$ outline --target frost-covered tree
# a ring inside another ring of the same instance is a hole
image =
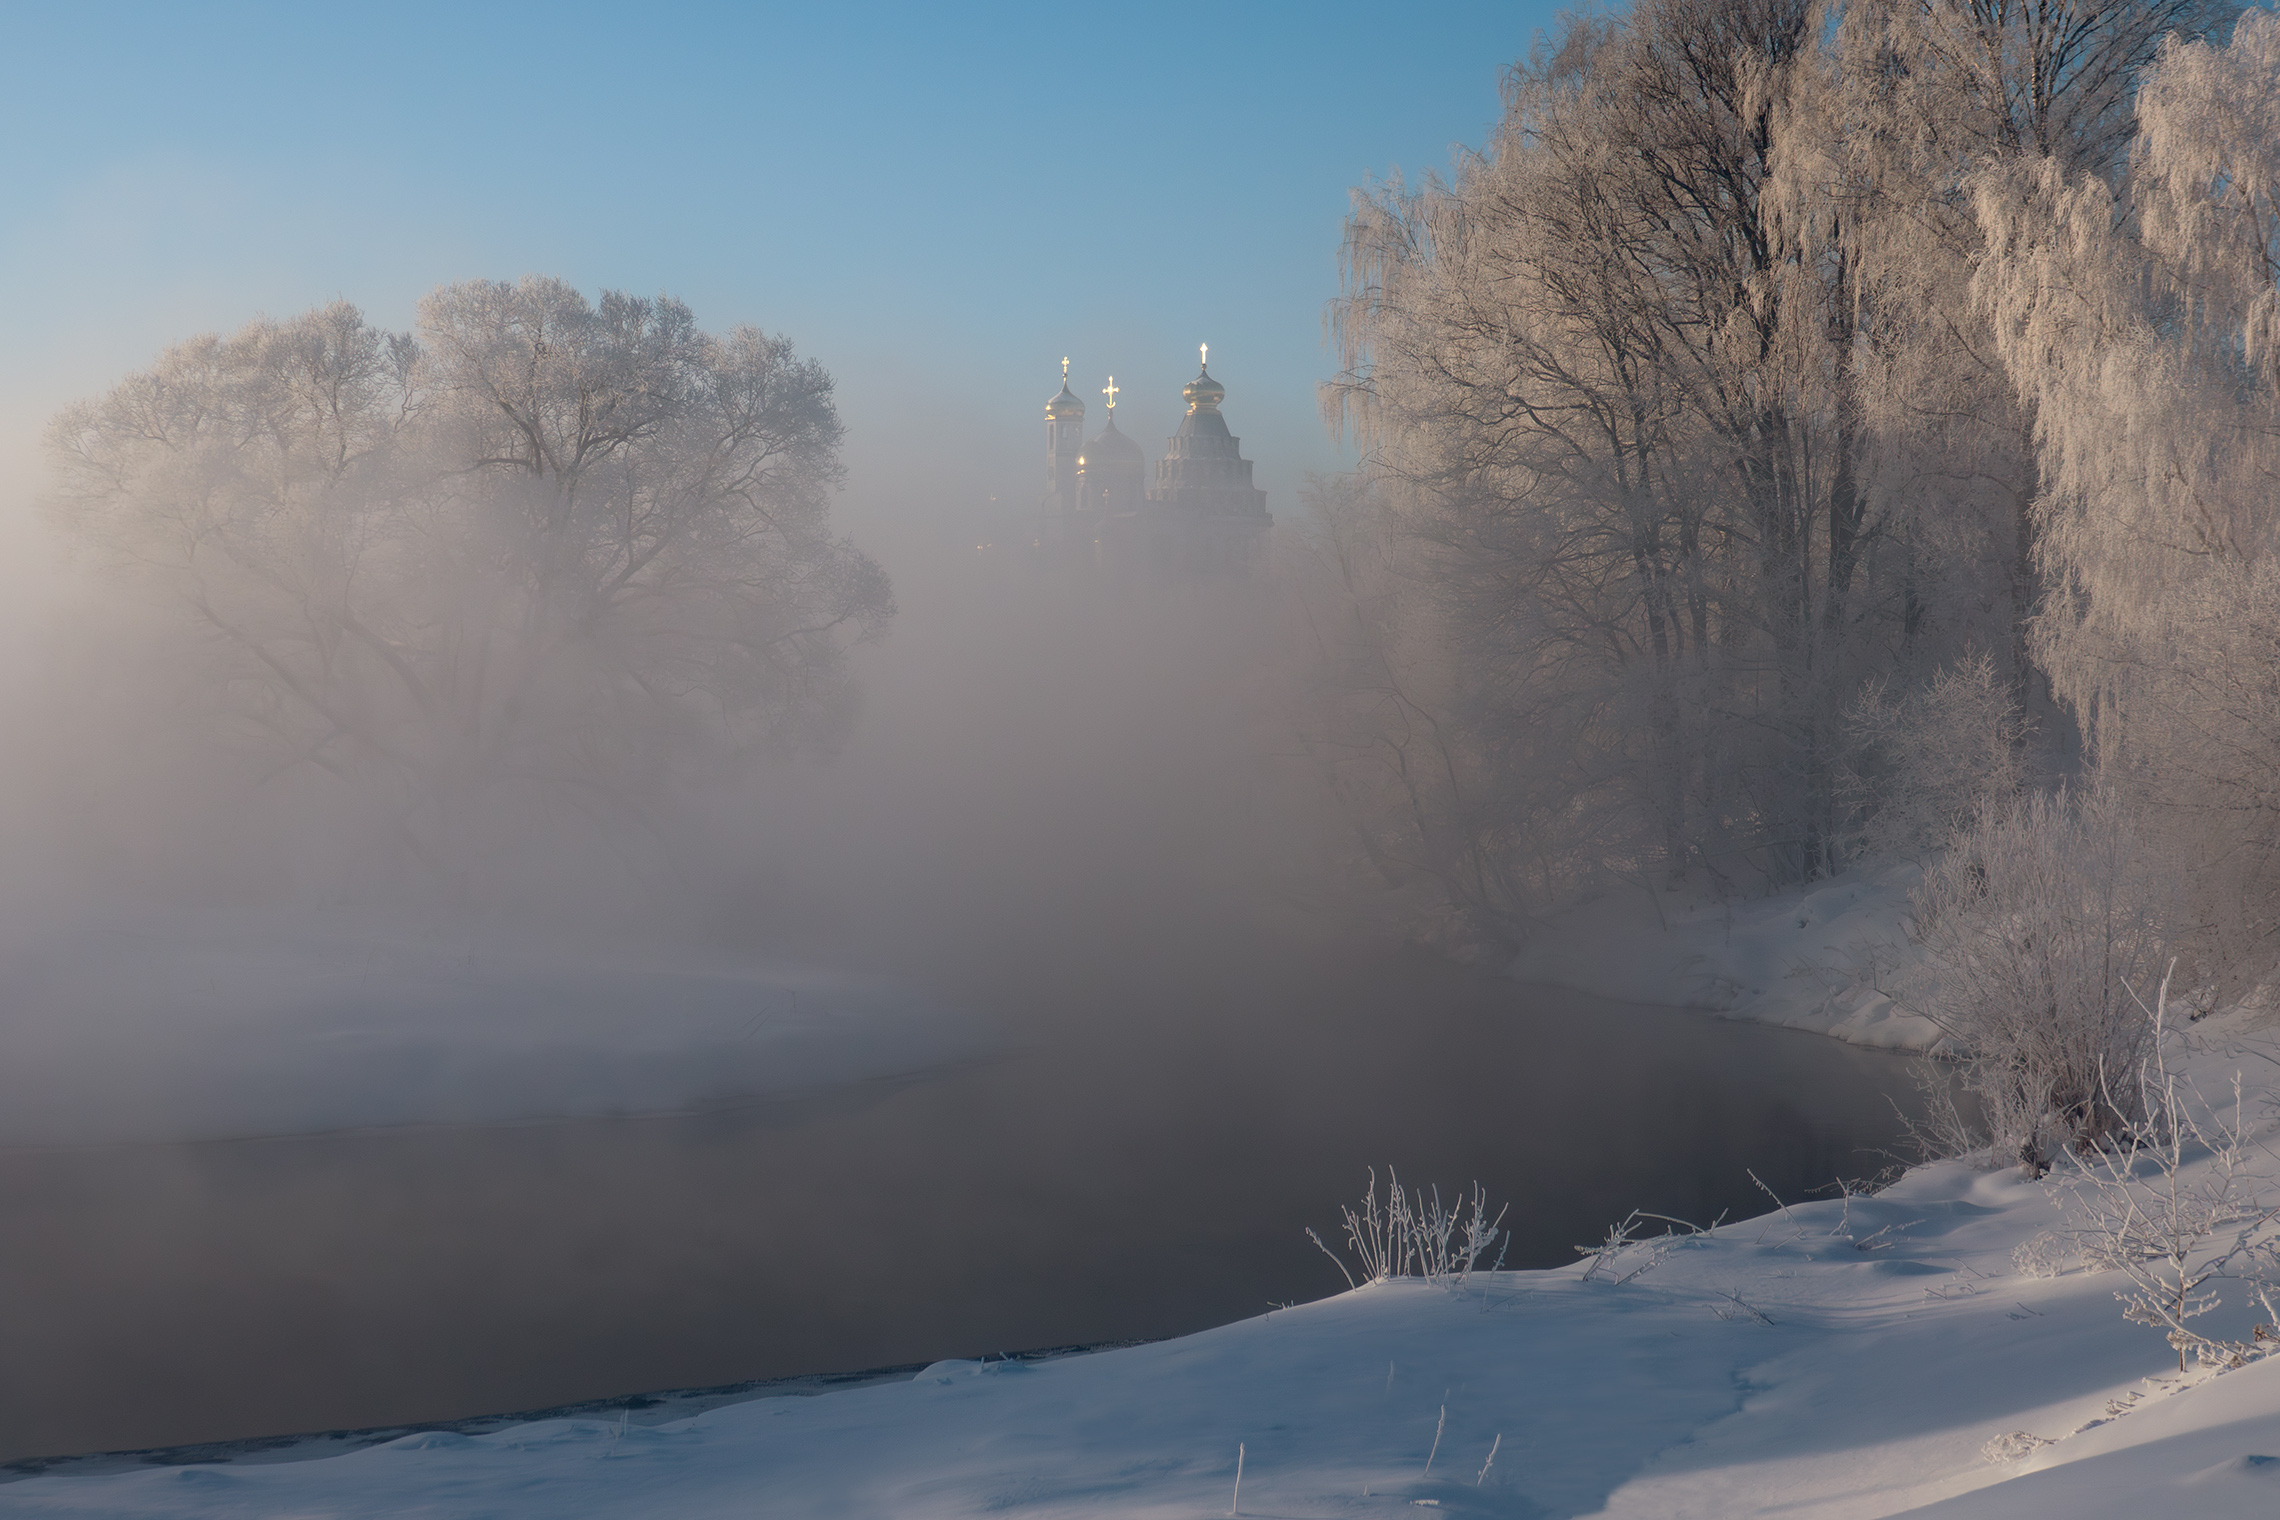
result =
[[[1344,370],[1325,395],[1327,414],[1364,446],[1364,470],[1433,559],[1433,598],[1471,695],[1459,717],[1485,755],[1526,745],[1563,778],[1526,833],[1540,853],[1577,864],[1577,875],[1699,872],[1732,884],[1796,881],[1835,868],[1878,796],[1847,785],[1848,714],[1872,685],[1894,701],[1986,650],[2014,709],[2028,696],[2026,626],[2041,597],[2035,399],[2013,383],[1989,308],[1970,294],[1985,242],[1973,177],[2027,153],[2051,152],[2074,173],[2110,179],[2128,134],[2138,74],[2168,30],[2204,31],[2229,15],[2221,0],[2116,0],[2024,10],[2005,4],[1647,0],[1618,15],[1574,21],[1512,76],[1503,123],[1445,182],[1388,183],[1358,197],[1345,242],[1345,288],[1330,315]]]
[[[2056,593],[2037,628],[2037,649],[2058,691],[2085,719],[2109,776],[2191,843],[2206,896],[2195,917],[2213,950],[2268,958],[2280,844],[2280,512],[2280,143],[2280,18],[2259,10],[2243,15],[2229,44],[2173,40],[2141,88],[2128,177],[2122,191],[2053,157],[2022,159],[1988,169],[1974,183],[1988,251],[1976,286],[2013,379],[2037,411],[2043,491],[2037,503],[2044,570]]]
[[[1702,6],[1672,1],[1618,23],[1582,23],[1513,80],[1506,118],[1491,145],[1445,185],[1391,186],[1359,200],[1347,237],[1347,293],[1333,315],[1347,370],[1328,400],[1369,451],[1370,468],[1436,557],[1451,628],[1483,699],[1473,715],[1489,748],[1540,739],[1568,794],[1596,815],[1618,797],[1632,815],[1629,839],[1609,840],[1615,855],[1732,869],[1739,861],[1725,824],[1747,819],[1739,847],[1787,856],[1790,875],[1827,848],[1812,816],[1811,738],[1791,746],[1819,638],[1800,517],[1822,482],[1796,446],[1816,333],[1796,322],[1781,234],[1765,201],[1771,95],[1808,22],[1803,6]]]
[[[1515,77],[1497,137],[1447,185],[1389,186],[1359,200],[1347,237],[1347,293],[1333,314],[1347,369],[1328,400],[1368,450],[1368,466],[1436,559],[1449,625],[1481,697],[1472,714],[1489,749],[1530,740],[1557,769],[1580,817],[1627,813],[1627,830],[1592,829],[1602,860],[1624,871],[1702,868],[1721,878],[1792,880],[1830,868],[1838,852],[1840,714],[1881,643],[1908,641],[1924,623],[1908,581],[1930,578],[1937,546],[1895,538],[1859,396],[1851,244],[1830,241],[1827,219],[1803,215],[1787,135],[1803,116],[1819,14],[1806,4],[1657,0],[1621,20],[1580,23]]]
[[[418,335],[380,332],[346,303],[181,344],[99,400],[70,407],[51,426],[60,519],[123,570],[166,589],[205,637],[214,706],[240,722],[270,768],[314,768],[392,802],[405,841],[434,864],[502,815],[539,803],[637,813],[677,766],[717,763],[769,738],[828,728],[844,699],[843,648],[892,613],[887,581],[873,563],[831,532],[827,507],[841,433],[826,373],[779,338],[748,327],[707,335],[680,302],[607,293],[594,303],[555,279],[447,286],[422,303]]]
[[[1298,532],[1282,537],[1283,579],[1291,591],[1302,650],[1292,731],[1353,830],[1351,836],[1367,869],[1391,888],[1419,897],[1417,927],[1443,918],[1452,937],[1518,937],[1548,883],[1566,874],[1555,850],[1574,847],[1577,825],[1546,830],[1546,817],[1583,804],[1555,790],[1564,776],[1558,765],[1540,765],[1526,743],[1490,745],[1474,720],[1479,696],[1439,635],[1423,586],[1434,567],[1380,497],[1349,476],[1310,482]]]
[[[1841,8],[1843,44],[1851,54],[1843,71],[1855,121],[1833,137],[1850,161],[1906,162],[1909,173],[1875,177],[1888,215],[1869,247],[1897,257],[1892,270],[1918,272],[1909,304],[1917,309],[1898,349],[1931,354],[1931,363],[1904,364],[1869,389],[1947,434],[1947,480],[1979,478],[1998,493],[2007,512],[1989,522],[2008,572],[2011,680],[2018,701],[2030,700],[2029,628],[2044,595],[2035,506],[2040,490],[2032,398],[2003,403],[2012,388],[1984,319],[1965,299],[1983,240],[1968,190],[1971,177],[2001,164],[2046,159],[2066,173],[2114,181],[2122,170],[2133,130],[2137,82],[2168,36],[2198,37],[2226,26],[2241,7],[2232,0],[2070,0],[2028,6],[2012,0],[1858,0]]]
[[[1895,693],[1885,682],[1871,682],[1847,718],[1854,749],[1848,764],[1845,791],[1860,804],[1864,845],[1873,854],[1924,862],[1946,850],[1970,825],[1983,804],[2008,802],[2028,785],[2019,752],[2024,720],[2000,678],[1994,662],[1984,651],[1934,675],[1928,682]]]

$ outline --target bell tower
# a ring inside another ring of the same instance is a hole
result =
[[[1062,388],[1045,406],[1048,429],[1048,487],[1043,504],[1048,511],[1072,512],[1077,508],[1080,460],[1082,454],[1085,405],[1068,387],[1069,359],[1062,359]]]

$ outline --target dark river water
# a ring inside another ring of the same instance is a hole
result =
[[[1448,1190],[1476,1179],[1512,1208],[1511,1266],[1556,1264],[1634,1206],[1694,1219],[1765,1209],[1745,1167],[1788,1196],[1885,1167],[1901,1130],[1889,1098],[1912,1106],[1914,1063],[1811,1036],[1517,986],[1421,958],[1356,954],[1186,979],[1177,965],[1143,967],[1088,995],[1082,1019],[1047,1010],[1009,1017],[997,1054],[927,1075],[687,1116],[0,1153],[0,1460],[443,1419],[628,1393],[1062,1345],[1176,1335],[1344,1288],[1301,1231],[1311,1224],[1327,1239],[1372,1164]]]

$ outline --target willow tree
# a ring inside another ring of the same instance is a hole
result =
[[[2280,905],[2280,459],[2280,19],[2251,11],[2228,44],[2178,39],[2167,46],[2136,100],[2139,125],[2122,191],[2053,157],[2016,160],[1975,181],[1988,248],[1977,288],[2014,379],[2038,416],[2043,489],[2037,501],[2042,568],[2058,592],[2035,627],[2037,648],[2059,693],[2085,717],[2106,770],[2196,858],[2200,924],[2216,933],[2215,950],[2267,959]]]
[[[781,338],[747,327],[707,335],[680,302],[606,292],[594,303],[558,280],[447,286],[422,303],[417,335],[381,332],[346,302],[178,345],[100,399],[66,409],[48,435],[62,483],[56,513],[119,570],[168,595],[207,639],[210,709],[231,719],[271,771],[309,770],[389,800],[407,844],[437,864],[502,815],[538,804],[638,815],[676,770],[729,763],[768,742],[828,730],[845,704],[845,646],[893,611],[884,574],[829,528],[841,433],[828,375]]]
[[[1871,193],[1851,196],[1862,254],[1888,288],[1903,292],[1905,320],[1877,344],[1878,375],[1865,389],[1908,434],[1931,489],[1951,495],[1979,490],[1991,498],[1982,519],[2007,584],[2007,660],[2015,699],[2029,705],[2036,672],[2028,633],[2044,596],[2036,503],[2041,491],[2033,399],[2013,386],[1983,312],[1968,296],[1985,247],[1970,188],[1973,177],[1999,165],[2046,160],[2065,174],[2119,184],[2135,129],[2138,82],[2167,38],[2220,34],[2241,10],[2237,0],[2063,0],[2031,5],[2012,0],[1851,0],[1833,7],[1831,112],[1818,135],[1851,183]]]

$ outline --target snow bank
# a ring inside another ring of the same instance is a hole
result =
[[[308,921],[289,928],[218,917],[87,926],[9,950],[0,962],[0,1146],[184,1140],[416,1124],[468,1124],[681,1111],[923,1069],[975,1053],[985,1038],[975,1021],[894,983],[819,971],[682,960],[667,963],[561,945],[479,950],[442,938]]]
[[[1506,970],[1516,980],[1578,990],[1611,1000],[1693,1008],[1720,1015],[1823,1033],[1863,1046],[1927,1051],[1939,1043],[1942,1033],[1925,1019],[1901,1010],[1875,988],[1870,956],[1880,948],[1888,960],[1905,942],[1901,923],[1919,867],[1899,865],[1861,869],[1799,892],[1737,904],[1667,893],[1659,902],[1643,891],[1606,896],[1547,919],[1536,939]]]
[[[432,1432],[322,1461],[194,1465],[80,1477],[49,1475],[0,1486],[0,1516],[551,1516],[561,1520],[642,1515],[1191,1516],[1229,1512],[1239,1443],[1245,1453],[1240,1512],[1254,1516],[1450,1513],[1508,1517],[1955,1516],[2268,1516],[2280,1510],[2280,1362],[2182,1377],[2159,1335],[2122,1321],[2105,1275],[2020,1276],[2013,1248],[2060,1220],[2060,1204],[2020,1176],[1946,1163],[1918,1169],[1878,1197],[1800,1203],[1686,1242],[1629,1283],[1585,1279],[1581,1268],[1478,1276],[1461,1289],[1387,1283],[1167,1343],[1038,1363],[942,1362],[901,1383],[713,1408],[690,1419],[553,1419],[480,1435]],[[2229,1079],[2231,1061],[2201,1062],[2204,1091]]]

